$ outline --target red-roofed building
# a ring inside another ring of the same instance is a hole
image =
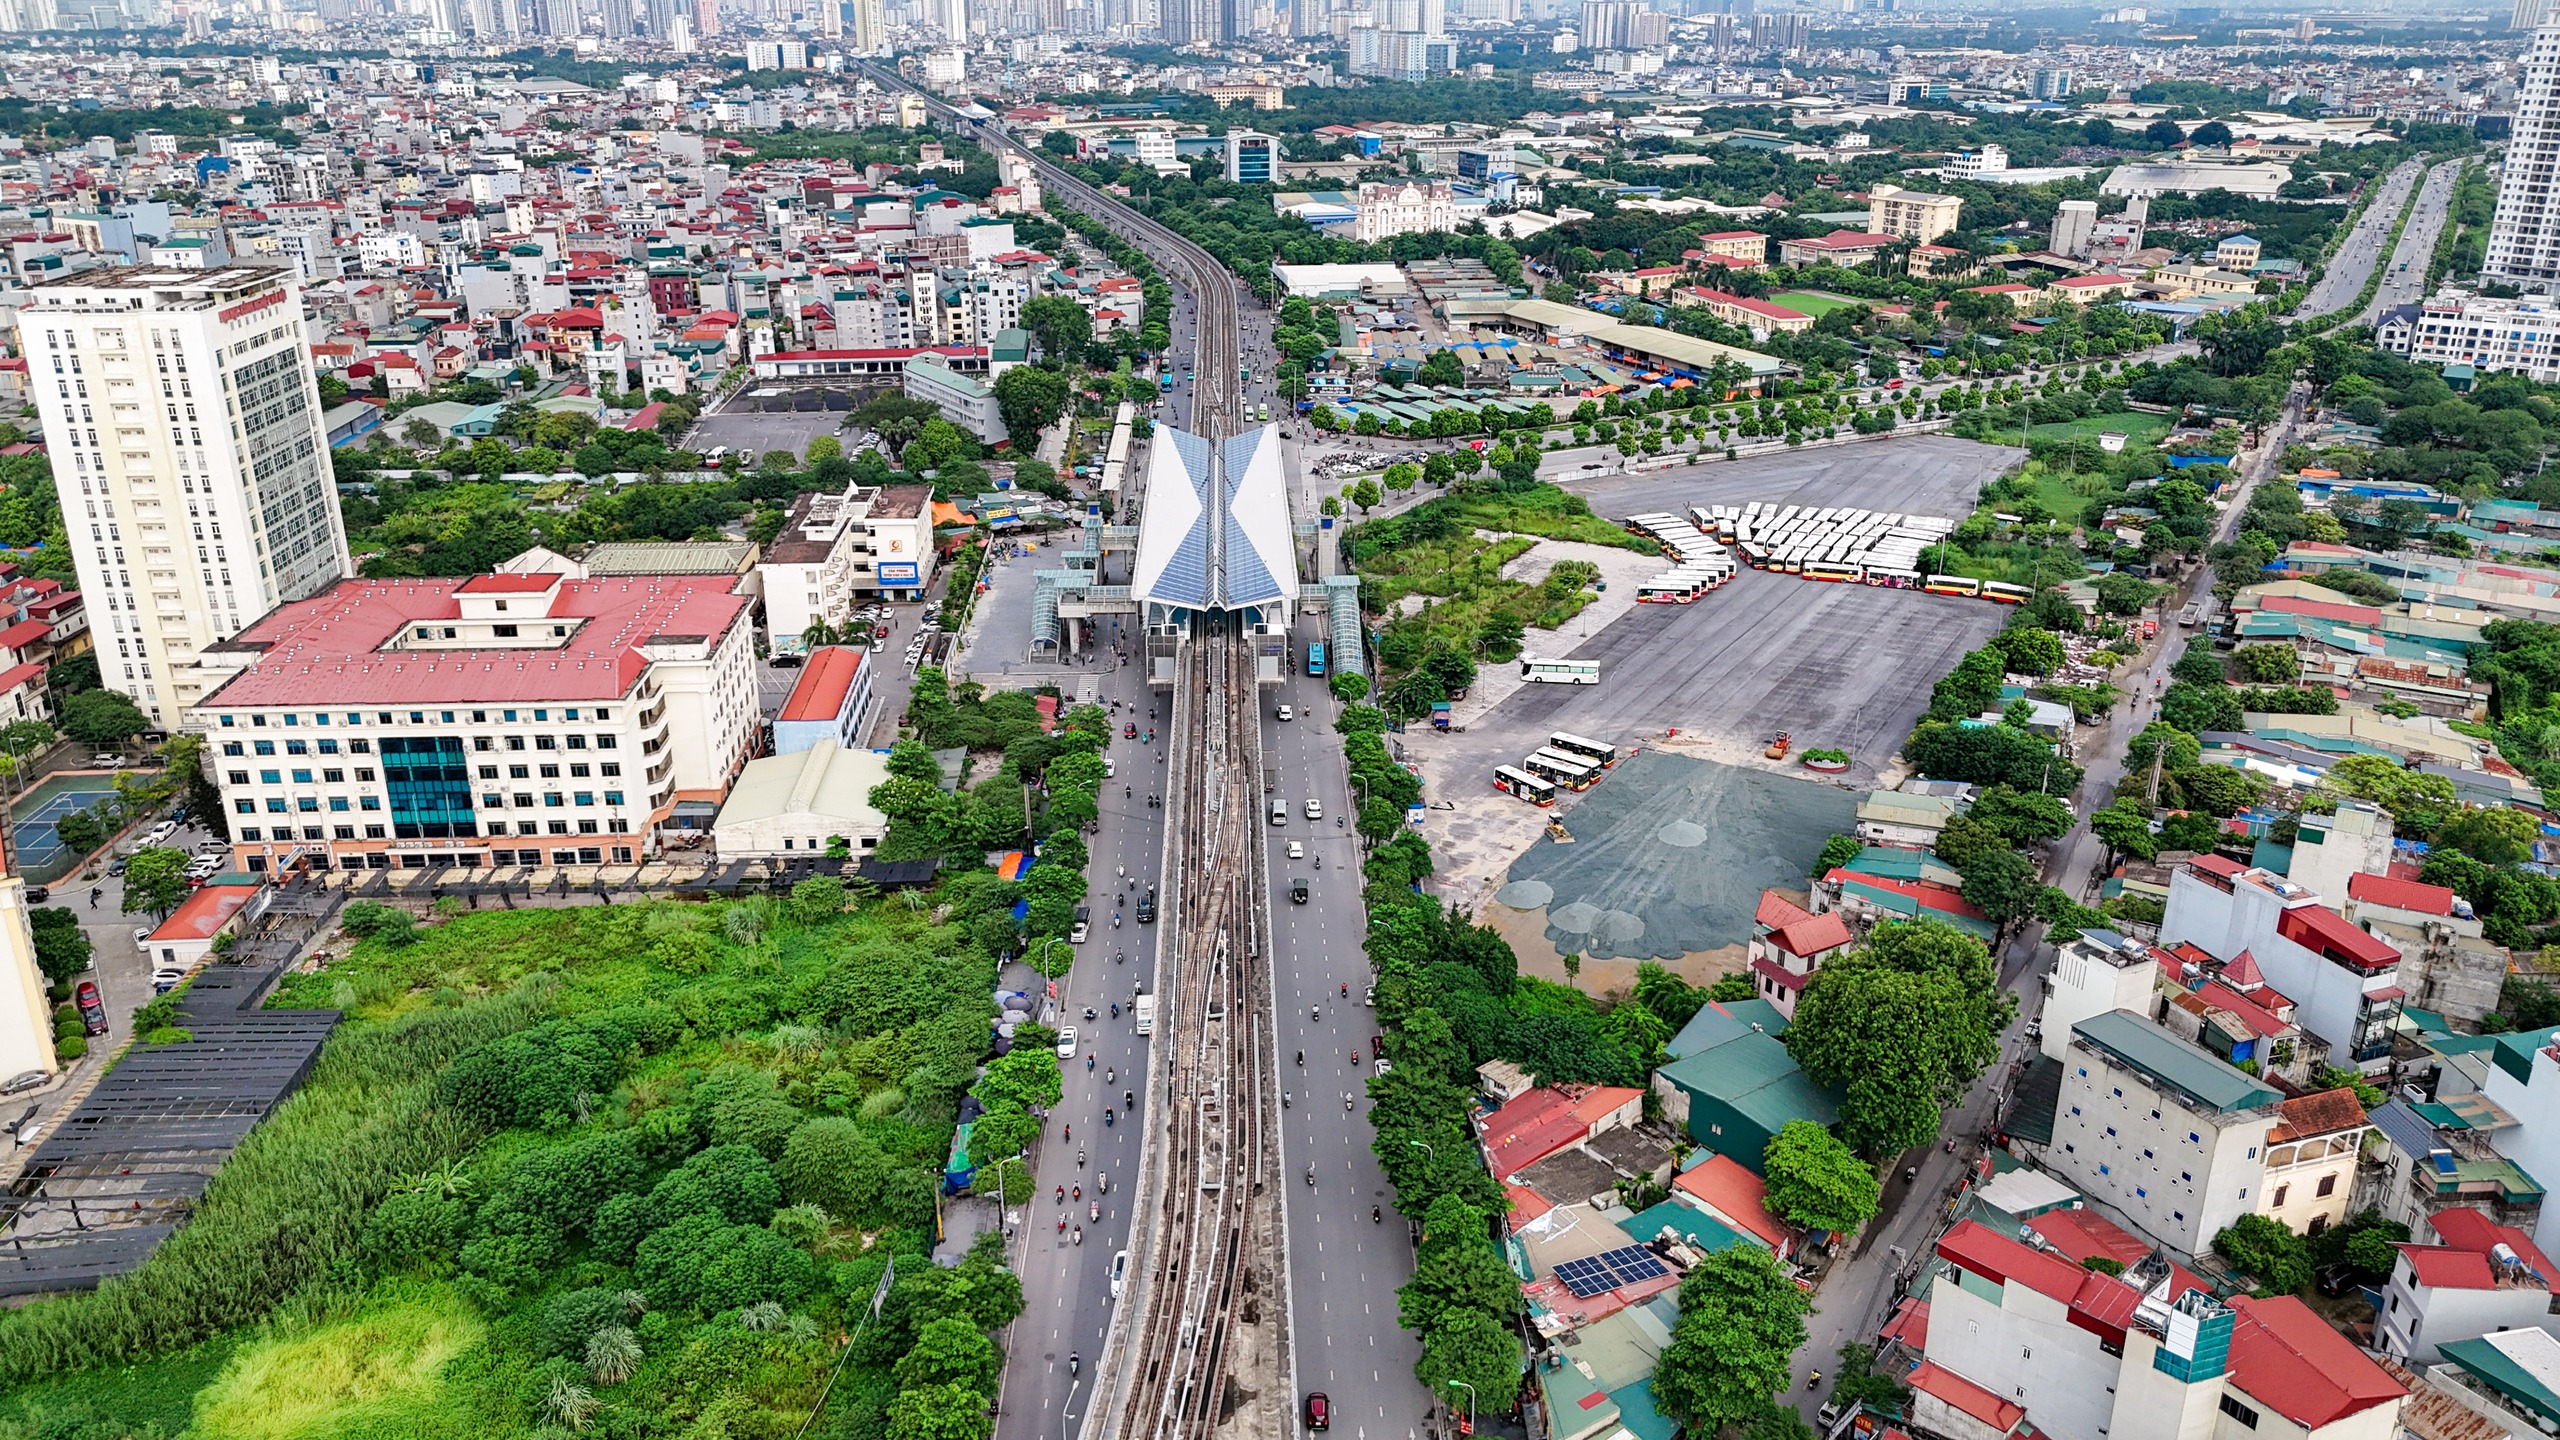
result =
[[[1680,1173],[1673,1181],[1674,1197],[1695,1207],[1743,1236],[1758,1241],[1782,1259],[1789,1257],[1801,1234],[1766,1209],[1766,1180],[1730,1156],[1718,1153]]]
[[[2247,868],[2218,856],[2198,856],[2173,871],[2159,941],[2166,947],[2189,943],[2213,958],[2234,960],[2247,951],[2258,973],[2296,1005],[2295,1017],[2304,1031],[2328,1044],[2330,1063],[2379,1071],[2388,1062],[2393,1024],[2403,998],[2400,949],[2323,905],[2311,890],[2265,871]]]
[[[2448,887],[2396,879],[2381,875],[2357,873],[2348,881],[2349,919],[2357,919],[2356,908],[2369,905],[2381,909],[2405,912],[2414,916],[2449,918],[2455,914],[2456,893]]]
[[[2396,1435],[2396,1420],[2409,1391],[2295,1296],[2284,1296],[2271,1299],[2233,1298],[2229,1303],[2235,1317],[2229,1360],[2228,1388],[2322,1440],[2323,1434],[2387,1437]],[[2365,1421],[2352,1426],[2341,1424],[2362,1416]]]
[[[1778,921],[1774,925],[1758,919],[1747,949],[1747,966],[1758,993],[1792,1022],[1797,1001],[1809,976],[1824,962],[1850,945],[1854,938],[1844,918],[1836,912],[1808,916],[1776,891],[1764,891],[1758,915]]]
[[[259,886],[209,884],[196,889],[147,938],[143,948],[150,963],[155,984],[171,983],[193,971],[211,954],[214,942],[258,893]]]
[[[867,736],[873,700],[872,669],[868,649],[856,646],[827,646],[812,652],[795,686],[774,721],[773,753],[786,754],[810,748],[822,740],[831,740],[844,749],[861,749]]]
[[[2552,1314],[2555,1293],[2560,1293],[2560,1272],[2524,1229],[2500,1224],[2476,1209],[2449,1209],[2434,1216],[2438,1245],[2402,1244],[2379,1311],[2375,1340],[2382,1352],[2412,1366],[2434,1363],[2443,1344],[2512,1329],[2540,1328],[2560,1333],[2560,1318]]]
[[[1815,322],[1813,317],[1771,302],[1739,296],[1701,286],[1690,286],[1673,290],[1668,297],[1674,305],[1690,305],[1702,308],[1717,319],[1748,330],[1756,339],[1764,339],[1772,333],[1801,333],[1811,330]]]
[[[2226,1440],[2233,1435],[2286,1436],[2301,1440],[2393,1440],[2401,1387],[2298,1301],[2218,1303],[2196,1277],[2159,1256],[2095,1238],[2112,1227],[2077,1219],[2086,1212],[2058,1211],[2037,1217],[2038,1233],[2063,1241],[2060,1254],[2032,1247],[1968,1220],[1940,1239],[1924,1332],[1926,1385],[1916,1371],[1908,1382],[1945,1409],[1913,1412],[1922,1433],[1978,1435],[2009,1417],[1982,1404],[1983,1393],[2023,1411],[2007,1423],[2054,1437],[2144,1436],[2162,1440]],[[2122,1277],[2101,1274],[2064,1257],[2083,1249],[2089,1259],[2133,1257]]]
[[[1897,237],[1843,229],[1822,236],[1780,241],[1780,263],[1788,265],[1831,264],[1854,268],[1870,263],[1899,242]]]
[[[1767,257],[1768,236],[1762,233],[1744,230],[1706,233],[1699,237],[1696,253],[1702,260],[1708,257],[1747,262],[1753,265],[1765,264]]]
[[[350,580],[275,610],[241,633],[198,652],[212,691],[186,713],[191,728],[203,728],[231,822],[236,867],[253,872],[308,866],[351,869],[632,863],[651,850],[660,828],[704,829],[758,740],[750,602],[733,575],[595,578],[508,574],[456,579]],[[379,764],[320,769],[309,760],[338,754],[379,756]]]
[[[1954,1440],[2000,1440],[2017,1430],[2027,1415],[2024,1407],[1934,1363],[1925,1361],[1906,1377],[1904,1383],[1914,1392],[1910,1418],[1918,1429]]]
[[[2111,1222],[2094,1209],[2083,1207],[2046,1211],[2027,1220],[2024,1227],[2061,1255],[2084,1267],[2091,1258],[2110,1260],[2129,1269],[2151,1254],[2154,1247]]]
[[[1611,1086],[1539,1087],[1478,1121],[1480,1137],[1492,1175],[1504,1183],[1539,1161],[1609,1130],[1632,1127],[1641,1119],[1643,1090]]]

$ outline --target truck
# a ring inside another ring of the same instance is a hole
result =
[[[1291,882],[1291,900],[1297,904],[1306,904],[1309,893],[1309,881],[1304,877],[1294,877]]]
[[[1142,1036],[1151,1035],[1155,1017],[1155,996],[1140,993],[1133,1001],[1134,1026],[1136,1034]]]

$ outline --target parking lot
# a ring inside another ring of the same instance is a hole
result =
[[[822,435],[835,435],[849,412],[863,397],[811,387],[795,389],[776,386],[747,388],[731,398],[718,413],[702,416],[690,436],[690,448],[706,453],[716,447],[753,450],[759,455],[777,448],[788,448],[796,458],[803,458],[810,441]]]
[[[1572,457],[1587,456],[1580,464],[1622,459],[1609,447],[1551,452],[1544,474],[1584,497],[1598,513],[1614,518],[1647,511],[1685,512],[1689,505],[1756,501],[1818,505],[1853,505],[1879,511],[1931,514],[1959,520],[1972,512],[1982,485],[2018,460],[2018,451],[1939,435],[1921,435],[1791,452],[1634,475],[1572,476]],[[1570,462],[1559,474],[1557,462]]]

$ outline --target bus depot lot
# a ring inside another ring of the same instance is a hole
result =
[[[1935,515],[1959,522],[1974,511],[1982,485],[2019,461],[2019,451],[1938,435],[1889,438],[1638,474],[1596,474],[1583,479],[1549,466],[1544,477],[1585,498],[1596,513],[1615,519],[1654,510],[1687,516],[1689,506],[1758,501],[1811,506],[1853,506],[1875,511]],[[1590,447],[1589,462],[1624,461],[1609,447]],[[1552,451],[1550,462],[1582,451]]]

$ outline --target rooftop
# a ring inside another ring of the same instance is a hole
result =
[[[556,702],[617,700],[630,692],[649,663],[638,647],[681,640],[696,644],[725,634],[745,616],[750,602],[730,577],[618,577],[578,580],[550,577],[475,577],[541,580],[558,586],[545,618],[571,630],[558,644],[541,648],[389,649],[407,628],[424,622],[457,620],[463,582],[452,578],[344,580],[310,599],[281,606],[219,648],[255,653],[250,665],[200,702],[207,708],[301,705],[382,705],[424,702]]]
[[[2185,1042],[2141,1016],[2126,1011],[2109,1011],[2074,1024],[2074,1035],[2130,1068],[2203,1108],[2228,1113],[2272,1105],[2281,1098],[2280,1092]]]
[[[843,713],[847,696],[852,692],[867,661],[867,651],[847,646],[828,646],[813,653],[777,717],[777,723],[804,722],[833,722]]]

